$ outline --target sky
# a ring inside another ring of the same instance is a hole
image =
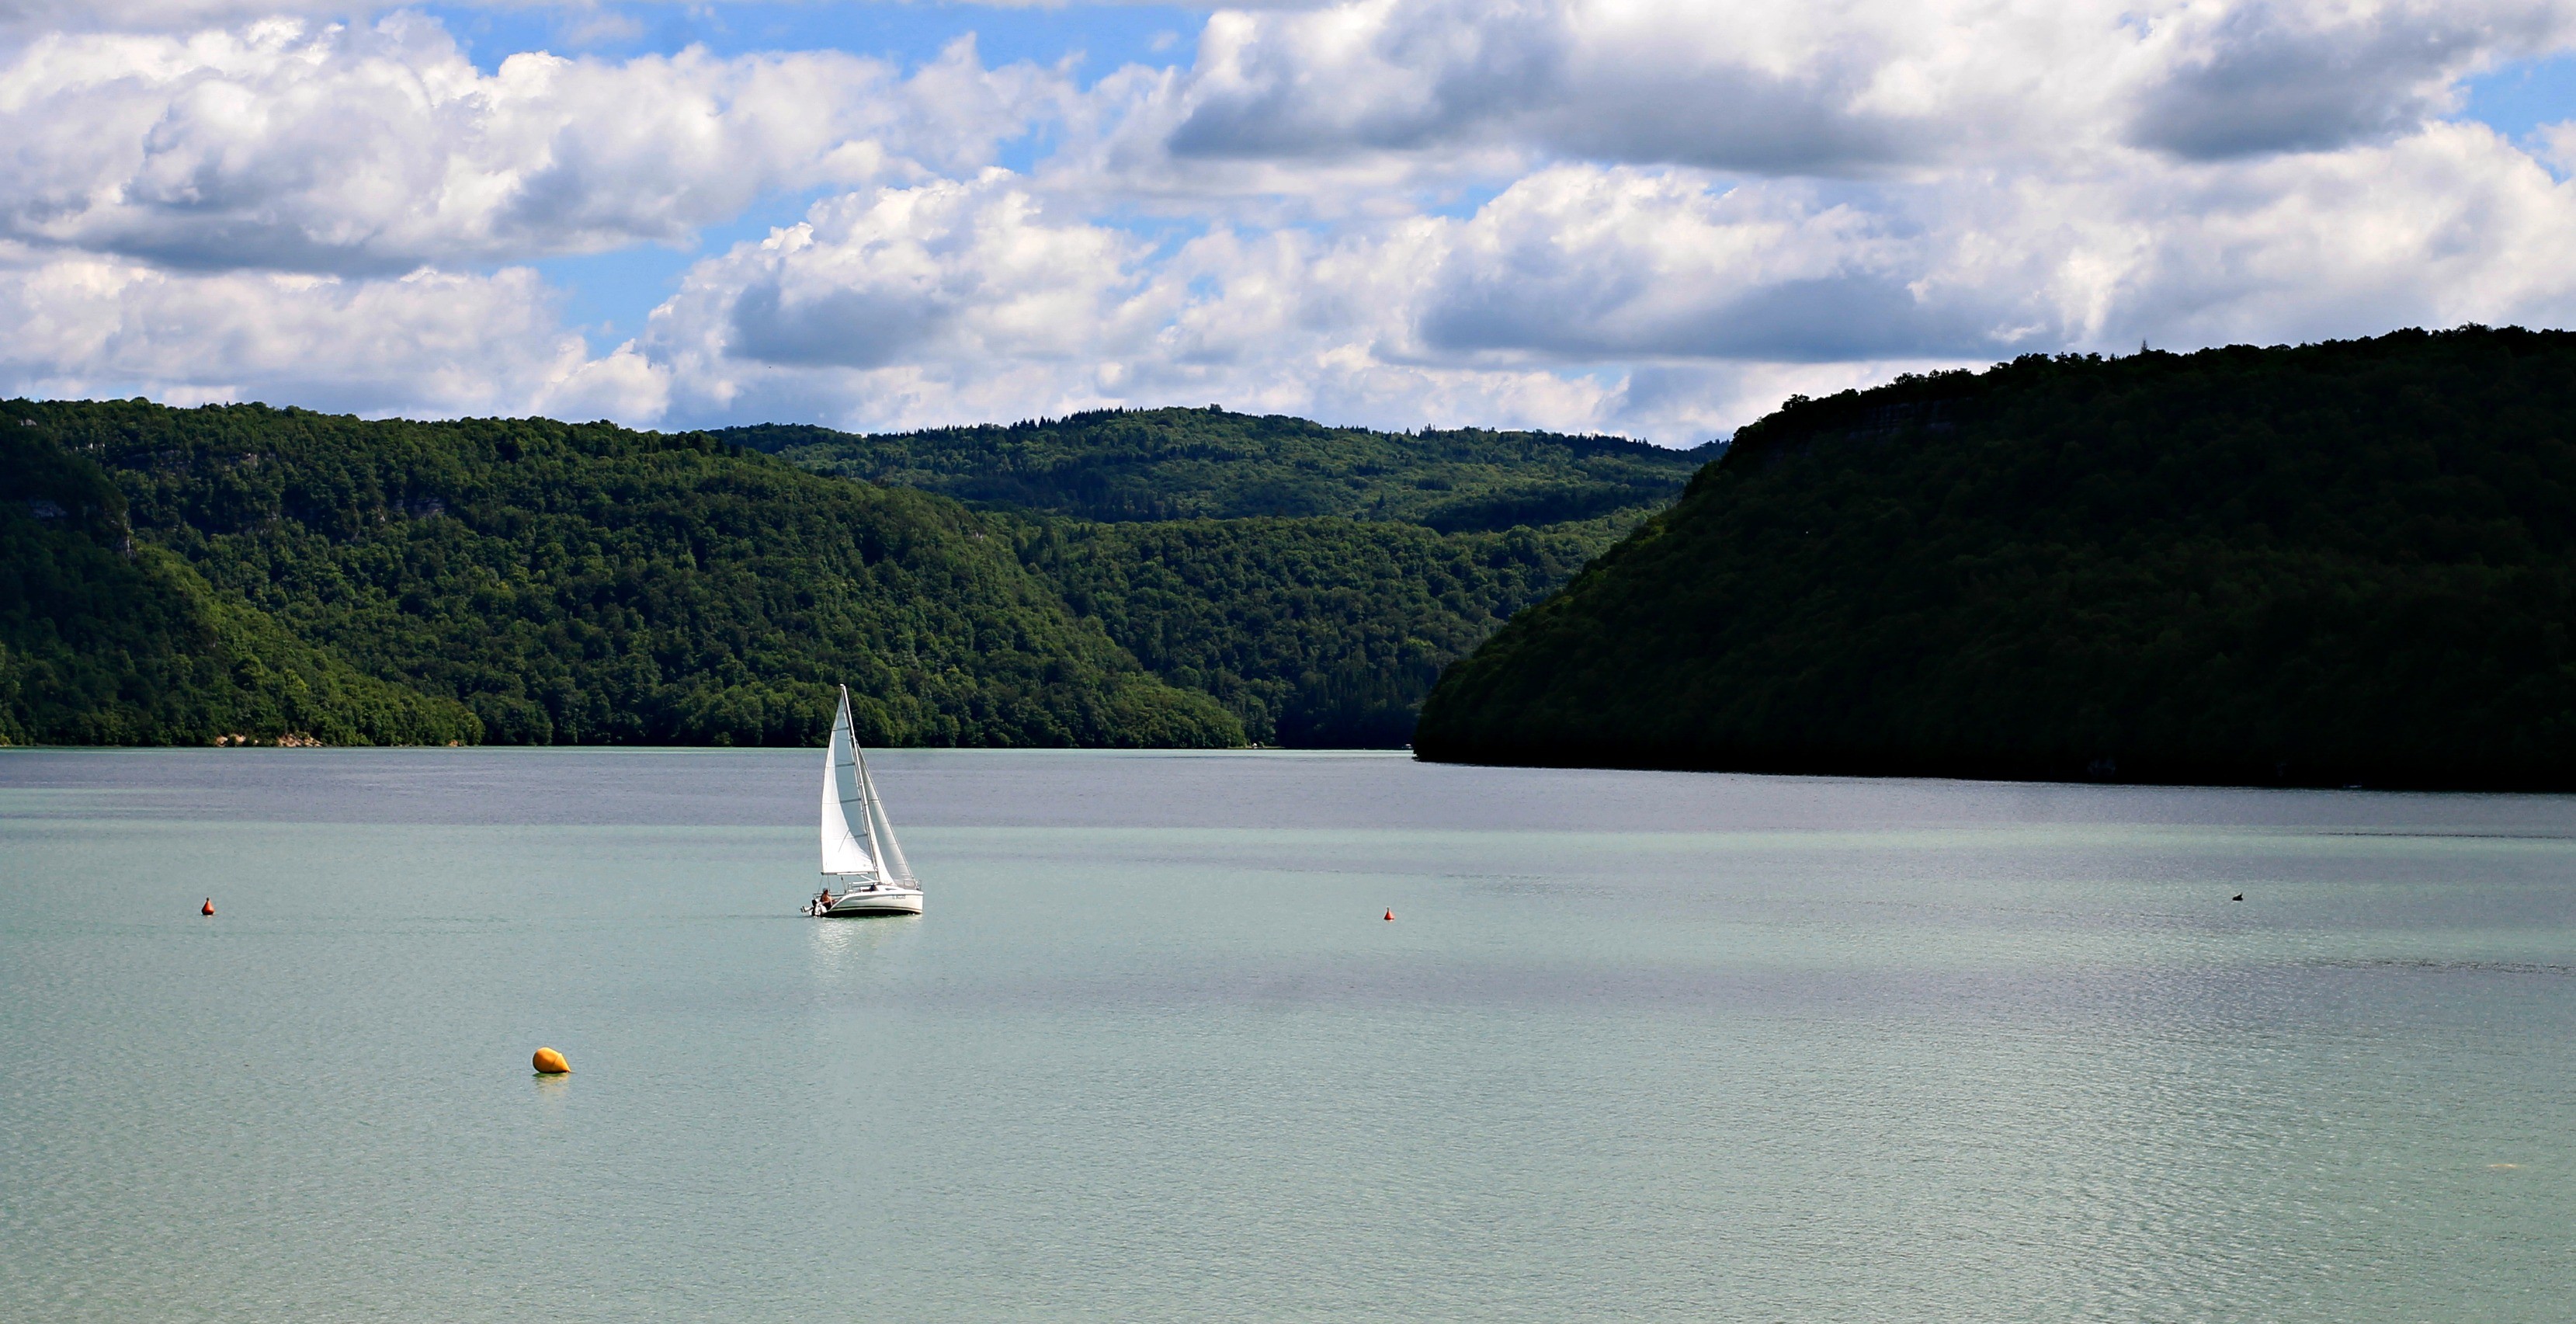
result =
[[[2576,325],[2576,0],[1332,0],[1220,9],[1148,4],[321,2],[309,0],[0,0],[0,395],[271,403],[378,416],[542,415],[667,429],[794,421],[871,431],[1185,403],[1388,428],[1489,426],[1617,433],[1683,447],[1726,435],[1784,400],[2021,355],[2291,343],[2463,324]]]

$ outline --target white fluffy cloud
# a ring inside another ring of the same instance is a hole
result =
[[[1011,418],[1110,404],[1210,403],[1396,426],[1473,423],[1607,429],[1690,443],[1744,421],[1781,398],[2026,352],[2308,339],[2468,321],[2576,325],[2576,132],[2562,125],[2517,144],[2456,115],[2464,76],[2576,40],[2576,0],[1819,0],[1351,0],[1214,15],[1186,67],[1122,69],[1081,90],[1060,69],[984,67],[966,44],[913,71],[837,52],[605,61],[523,54],[479,72],[432,21],[402,15],[340,28],[289,19],[195,31],[49,29],[0,52],[0,298],[0,371],[28,390],[267,398],[383,412],[533,410],[679,425],[803,419],[867,428]],[[803,221],[697,262],[632,343],[599,352],[562,329],[560,294],[508,261],[691,237],[763,198],[821,190]],[[997,145],[1032,131],[1054,146],[1022,170],[995,169]]]
[[[1622,427],[1675,440],[1740,419],[1764,392],[1853,384],[1904,369],[2042,351],[2316,338],[2405,325],[2576,320],[2576,190],[2482,126],[2442,124],[2387,144],[2248,162],[2121,161],[2091,175],[1833,189],[1799,181],[1729,182],[1679,169],[1563,165],[1532,174],[1465,218],[1418,217],[1336,236],[1221,228],[1165,249],[1076,217],[1049,217],[1025,181],[995,170],[977,181],[852,196],[817,206],[812,220],[698,265],[640,349],[672,375],[682,415],[805,414],[855,426],[906,426],[1133,402],[1205,399],[1391,424],[1488,420],[1566,427]],[[1613,374],[1565,374],[1567,364],[1620,364]]]
[[[677,296],[657,311],[638,351],[671,374],[674,420],[705,423],[740,417],[813,417],[852,427],[899,427],[1046,414],[1138,400],[1212,402],[1404,425],[1470,422],[1498,412],[1567,426],[1597,416],[1612,388],[1538,369],[1499,372],[1405,356],[1416,274],[1442,243],[1438,222],[1411,222],[1369,239],[1324,240],[1295,230],[1247,234],[1220,229],[1168,246],[1074,215],[1051,215],[1025,179],[995,169],[974,180],[874,191],[819,203],[806,221],[696,265]]]
[[[805,221],[696,265],[673,300],[655,312],[646,342],[655,361],[670,366],[683,381],[686,402],[719,417],[750,401],[775,398],[783,408],[812,408],[822,400],[862,393],[879,398],[873,412],[889,417],[961,395],[985,398],[1082,373],[1134,336],[1140,243],[1115,232],[1079,222],[1049,223],[1032,197],[996,170],[980,178],[843,196],[817,205]]]
[[[436,24],[400,14],[371,26],[317,26],[281,19],[196,34],[46,34],[0,65],[0,128],[16,145],[0,158],[0,234],[23,241],[138,257],[173,267],[401,273],[423,264],[491,261],[683,239],[777,190],[976,166],[1058,92],[1051,77],[1029,67],[987,72],[966,43],[906,80],[884,63],[831,52],[719,59],[697,50],[618,63],[519,53],[484,75]]]
[[[649,421],[665,411],[663,375],[631,351],[598,357],[562,325],[557,296],[524,267],[478,277],[421,272],[391,281],[257,272],[177,272],[115,257],[41,255],[15,243],[0,246],[0,394],[62,397],[147,395],[183,404],[251,398],[376,414],[536,413]]]
[[[1635,163],[1671,163],[1762,174],[1867,175],[1963,164],[2021,164],[2128,143],[2197,159],[2332,148],[2398,134],[2449,108],[2456,78],[2481,66],[2564,47],[2576,34],[2576,4],[2565,0],[2326,0],[2306,4],[2235,0],[1678,0],[1349,0],[1306,12],[1221,12],[1208,23],[1195,67],[1140,91],[1140,114],[1120,126],[1130,162],[1155,149],[1178,162],[1334,158],[1379,153],[1445,156],[1480,147]]]

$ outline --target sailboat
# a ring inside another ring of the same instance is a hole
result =
[[[820,801],[820,846],[824,890],[806,906],[805,913],[819,917],[922,914],[923,893],[902,852],[854,736],[848,692],[842,687],[836,716],[827,747]]]

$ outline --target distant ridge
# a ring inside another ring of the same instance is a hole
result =
[[[1788,406],[1745,429],[1678,502],[1446,671],[1424,705],[1414,744],[1425,759],[1804,772],[2214,783],[2576,789],[2576,334],[2472,327],[2290,348],[2021,359],[1981,373],[1942,373]]]
[[[1211,407],[1088,411],[1060,418],[882,434],[858,434],[811,426],[771,425],[723,429],[712,435],[822,472],[931,491],[972,503],[1112,522],[1207,518],[1335,516],[1414,523],[1446,532],[1499,531],[1650,511],[1668,503],[1714,450],[1677,451],[1621,437],[1468,429],[1395,433],[1332,427],[1293,417],[1245,415]]]

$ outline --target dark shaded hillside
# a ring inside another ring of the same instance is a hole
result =
[[[1211,693],[1239,718],[1254,741],[1295,747],[1399,747],[1410,739],[1416,708],[1446,663],[1465,654],[1512,614],[1560,585],[1620,532],[1604,523],[1493,533],[1444,534],[1404,524],[1324,518],[1253,519],[1106,524],[1059,520],[1034,524],[1023,538],[1023,559],[1057,585],[1073,609],[1100,622],[1109,634],[1170,683]]]
[[[2576,335],[2473,328],[2295,348],[2023,361],[1791,405],[1744,431],[1681,501],[1447,672],[1426,703],[1415,743],[1425,757],[1451,760],[1965,776],[2452,787],[2576,787]]]
[[[121,492],[95,464],[64,452],[32,430],[0,423],[0,743],[169,744],[313,739],[336,744],[474,742],[482,725],[463,705],[363,674],[327,651],[305,643],[235,596],[217,593],[179,559],[158,548],[133,545]]]
[[[828,721],[830,685],[849,682],[865,738],[877,744],[1218,745],[1242,743],[1238,723],[1211,700],[1160,683],[1018,563],[1008,531],[938,497],[822,478],[700,435],[671,436],[539,421],[379,422],[254,406],[175,410],[141,403],[12,403],[0,409],[36,438],[103,466],[123,491],[137,543],[183,557],[205,580],[351,668],[465,705],[490,741],[813,744]]]
[[[1210,409],[1172,408],[1136,411],[1109,410],[1021,424],[863,435],[805,426],[778,425],[725,429],[713,435],[782,457],[814,471],[931,491],[972,502],[1112,522],[1271,516],[1329,516],[1410,522],[1445,531],[1495,531],[1651,511],[1671,501],[1707,453],[1674,451],[1620,438],[1471,430],[1396,434]]]

